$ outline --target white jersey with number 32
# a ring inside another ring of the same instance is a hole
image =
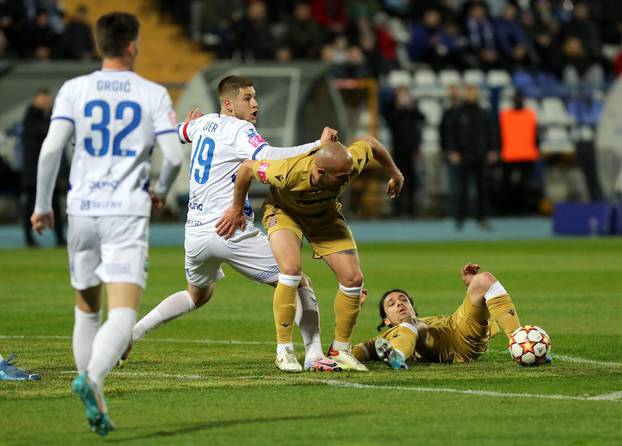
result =
[[[176,119],[171,100],[165,88],[130,71],[103,70],[69,80],[63,84],[56,98],[51,119],[63,119],[74,123],[75,146],[71,166],[67,204],[68,215],[100,216],[107,215],[126,215],[149,216],[151,204],[149,193],[150,158],[157,135],[177,131],[175,127]]]

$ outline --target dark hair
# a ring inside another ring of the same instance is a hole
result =
[[[130,43],[138,39],[139,23],[136,17],[132,14],[121,12],[113,12],[101,16],[97,21],[95,29],[96,40],[99,50],[104,58],[112,58],[123,57],[125,50]]]
[[[220,81],[218,85],[217,90],[219,97],[221,97],[232,94],[237,96],[241,88],[254,86],[253,80],[242,76],[232,75],[224,78]]]
[[[382,330],[386,325],[384,321],[386,317],[386,313],[384,307],[384,302],[387,297],[394,292],[398,292],[403,294],[407,296],[416,314],[417,314],[417,310],[413,300],[409,293],[402,289],[396,288],[387,291],[383,294],[379,302],[379,312],[381,319],[380,323],[377,327],[377,331]]]

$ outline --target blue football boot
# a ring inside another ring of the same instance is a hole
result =
[[[91,431],[96,433],[105,437],[108,433],[116,428],[108,416],[106,403],[101,393],[97,391],[95,384],[89,380],[85,373],[81,373],[72,383],[72,390],[81,400],[85,407],[85,414],[90,427]]]
[[[386,364],[393,369],[407,369],[408,367],[405,361],[404,355],[400,352],[392,348],[392,347],[389,341],[383,338],[377,338],[374,344],[376,353],[379,359],[386,363]]]
[[[37,374],[31,374],[24,371],[20,369],[15,366],[14,356],[12,354],[9,358],[0,362],[0,381],[37,381],[41,379],[41,376]]]

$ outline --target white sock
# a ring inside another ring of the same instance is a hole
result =
[[[87,375],[96,385],[100,391],[103,389],[103,383],[105,378],[109,372],[116,364],[130,341],[131,337],[132,328],[136,320],[136,311],[130,308],[124,307],[109,309],[107,321],[102,325],[94,339],[91,357],[87,369]]]
[[[335,350],[341,351],[344,350],[348,350],[352,347],[351,346],[348,342],[341,342],[334,340],[332,344],[332,348]]]
[[[78,307],[74,307],[74,323],[72,341],[74,359],[78,373],[84,373],[90,360],[92,349],[94,339],[101,325],[101,311],[94,313],[89,313],[81,311]]]
[[[297,291],[297,301],[295,321],[299,327],[305,348],[306,360],[315,360],[324,357],[322,349],[320,334],[320,321],[318,304],[312,288],[306,287],[300,287]]]
[[[281,353],[282,351],[286,349],[291,349],[289,350],[294,351],[294,347],[292,343],[288,343],[282,344],[278,343],[280,344],[277,344],[277,354]]]
[[[188,291],[184,290],[173,294],[166,298],[138,322],[134,327],[132,331],[132,341],[133,343],[143,338],[150,331],[159,327],[165,323],[177,318],[195,309],[196,307]]]

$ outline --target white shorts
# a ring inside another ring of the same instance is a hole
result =
[[[200,288],[204,288],[224,277],[221,266],[223,262],[228,264],[243,275],[260,283],[272,283],[278,281],[279,269],[271,251],[267,237],[259,230],[250,223],[244,231],[237,231],[232,238],[226,240],[218,235],[214,230],[199,226],[193,227],[186,227],[185,238],[185,270],[188,283]]]
[[[147,273],[148,251],[148,229],[149,221],[148,217],[132,216],[101,216],[97,217],[77,216],[68,217],[68,249],[70,264],[71,285],[77,290],[83,290],[103,283],[133,283],[145,289]]]

